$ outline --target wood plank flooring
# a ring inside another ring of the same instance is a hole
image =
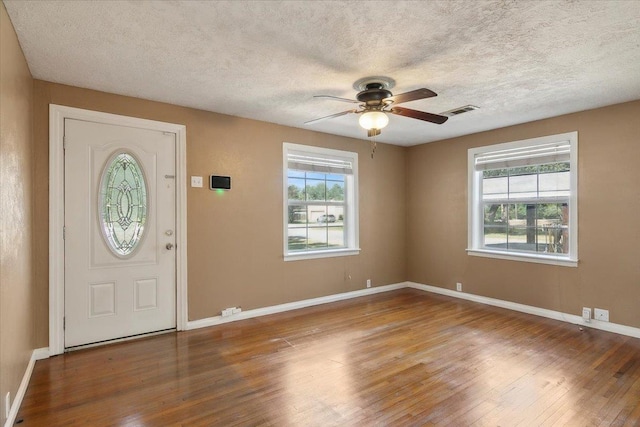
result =
[[[79,351],[37,362],[18,417],[21,426],[417,426],[440,425],[467,426],[640,426],[640,340],[591,329],[581,330],[574,325],[410,289],[396,291],[182,333],[172,333],[119,344]]]

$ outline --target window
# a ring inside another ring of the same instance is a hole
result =
[[[469,254],[544,263],[572,266],[577,266],[577,132],[563,134],[470,149],[468,153],[469,173]]]
[[[357,153],[315,147],[283,143],[284,169],[284,250],[285,260],[290,260],[359,254],[358,240],[357,173]]]
[[[123,152],[115,155],[108,161],[103,171],[100,186],[99,207],[101,226],[108,247],[116,256],[123,257],[130,256],[135,250],[142,239],[144,233],[147,216],[147,189],[143,171],[134,157],[130,154]]]

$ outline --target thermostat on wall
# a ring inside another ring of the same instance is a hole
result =
[[[210,190],[216,190],[220,189],[225,190],[231,190],[231,178],[228,176],[222,176],[210,175]]]

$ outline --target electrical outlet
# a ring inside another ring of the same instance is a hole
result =
[[[233,314],[232,308],[226,308],[221,311],[221,316],[223,317],[227,317]]]
[[[10,392],[7,392],[6,396],[5,397],[5,418],[6,420],[9,416],[10,411],[11,407],[11,403]]]
[[[594,319],[598,320],[599,321],[609,322],[609,311],[604,309],[595,308],[594,311]]]
[[[367,279],[366,283],[366,287],[369,288],[371,287],[371,279]]]
[[[591,308],[583,307],[582,312],[582,317],[585,322],[590,322],[591,318]]]
[[[232,314],[237,314],[241,312],[242,311],[241,307],[235,307],[233,308],[232,309]]]
[[[460,292],[462,292],[462,283],[458,282],[457,284],[456,282],[456,290]]]

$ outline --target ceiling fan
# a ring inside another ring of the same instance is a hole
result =
[[[381,134],[381,129],[387,125],[389,120],[387,113],[394,114],[437,124],[443,124],[449,117],[397,106],[398,104],[437,96],[435,92],[425,88],[418,89],[394,96],[390,90],[395,83],[392,79],[385,77],[369,77],[360,79],[354,83],[353,88],[359,91],[356,96],[356,100],[328,95],[315,95],[314,98],[330,99],[360,105],[356,108],[305,122],[306,125],[352,113],[360,114],[359,125],[368,131],[368,138]]]

